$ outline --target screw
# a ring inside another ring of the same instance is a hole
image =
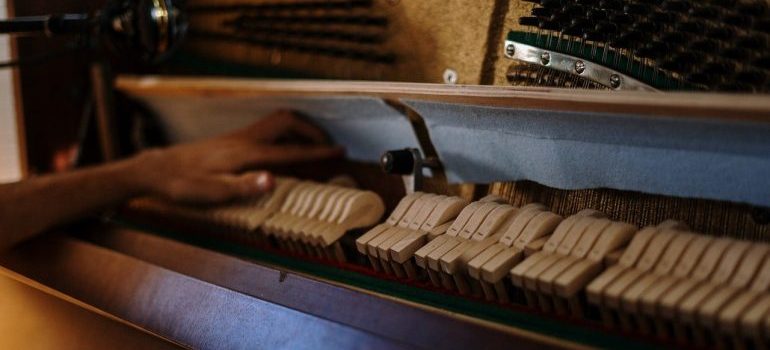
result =
[[[610,85],[613,89],[617,89],[619,88],[621,84],[621,80],[620,76],[616,74],[612,74],[610,77]]]
[[[515,46],[512,44],[508,44],[505,48],[505,53],[508,57],[512,57],[514,55],[515,51]]]
[[[541,63],[544,65],[548,65],[550,61],[550,54],[547,52],[543,52],[540,57]]]
[[[447,68],[443,73],[443,79],[446,84],[456,84],[458,81],[458,76],[457,72],[452,69]]]
[[[584,62],[580,60],[579,60],[575,62],[574,67],[576,73],[581,74],[584,72],[586,67]]]

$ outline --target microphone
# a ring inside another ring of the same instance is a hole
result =
[[[117,55],[151,64],[160,62],[174,52],[180,45],[186,34],[188,26],[187,18],[175,0],[113,0],[108,3],[103,10],[93,16],[86,14],[72,14],[20,17],[0,21],[0,33],[20,35],[44,35],[51,36],[67,34],[97,34]]]

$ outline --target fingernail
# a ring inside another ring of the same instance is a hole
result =
[[[269,173],[263,172],[264,173],[259,173],[256,178],[256,185],[259,191],[269,191],[272,187],[272,177]]]

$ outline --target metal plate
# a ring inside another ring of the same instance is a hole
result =
[[[505,40],[505,53],[506,57],[550,68],[579,76],[615,90],[636,90],[653,92],[657,90],[650,86],[625,74],[587,60],[561,53],[539,48],[514,41]]]

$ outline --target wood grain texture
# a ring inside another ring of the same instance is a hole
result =
[[[6,276],[4,271],[0,276],[0,311],[0,330],[4,336],[0,338],[0,347],[7,349],[95,349],[99,348],[122,349],[178,349],[179,347],[162,339],[98,314]]]
[[[669,93],[590,91],[550,88],[499,86],[476,86],[410,83],[342,81],[233,79],[192,77],[120,76],[116,81],[116,88],[129,95],[138,96],[194,96],[214,98],[218,97],[279,96],[365,96],[396,100],[403,99],[415,99],[451,103],[481,105],[496,107],[519,108],[582,112],[633,114],[643,116],[673,118],[705,118],[723,120],[730,122],[770,122],[770,99],[758,95],[704,93]]]

